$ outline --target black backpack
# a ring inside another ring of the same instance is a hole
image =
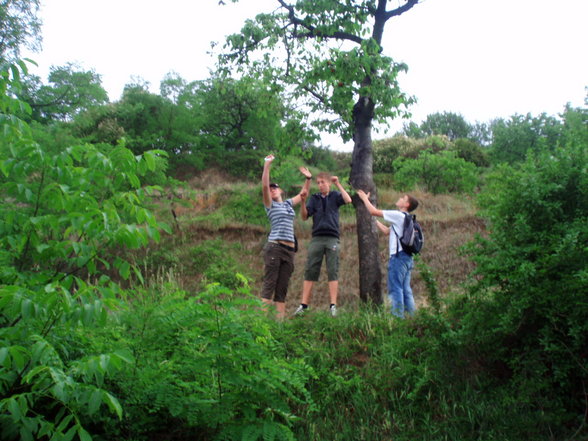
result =
[[[424,242],[424,238],[421,226],[416,220],[416,216],[408,213],[404,213],[405,216],[403,230],[400,237],[392,227],[394,233],[399,241],[402,248],[407,254],[412,255],[417,254],[421,251]]]

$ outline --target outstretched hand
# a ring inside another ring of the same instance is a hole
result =
[[[312,177],[312,175],[309,170],[305,167],[301,166],[300,168],[299,166],[299,170],[307,179],[311,179]]]
[[[338,184],[339,180],[340,179],[336,176],[332,176],[331,178],[331,182],[336,185]]]
[[[356,192],[356,193],[362,200],[365,199],[369,199],[370,193],[371,192],[365,193],[363,190],[359,189]]]
[[[264,158],[265,163],[266,162],[267,164],[267,162],[271,163],[275,158],[274,155],[271,154],[269,155]]]

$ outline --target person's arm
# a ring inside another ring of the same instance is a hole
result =
[[[390,233],[390,227],[387,226],[382,223],[378,220],[376,220],[376,224],[379,230],[385,234],[385,235],[389,235]]]
[[[369,200],[369,193],[366,194],[363,190],[357,190],[357,194],[364,203],[368,211],[372,216],[383,217],[383,211],[378,209],[372,205],[372,204]]]
[[[307,208],[306,203],[306,199],[308,195],[305,195],[305,196],[301,202],[301,208],[300,212],[301,218],[303,221],[306,221],[309,217]]]
[[[336,186],[339,190],[342,196],[345,203],[346,204],[348,204],[352,202],[352,198],[351,197],[344,188],[340,182],[337,176],[333,176],[331,179],[332,183],[336,185]]]
[[[274,155],[269,155],[265,157],[264,166],[262,176],[262,186],[263,202],[266,208],[270,208],[272,203],[270,192],[270,172],[271,164],[274,159]]]
[[[312,175],[309,170],[305,167],[300,167],[299,170],[305,176],[305,181],[301,190],[299,194],[295,196],[292,200],[293,206],[301,202],[304,206],[307,197],[309,193],[312,177]]]

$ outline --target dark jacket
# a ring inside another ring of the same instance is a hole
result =
[[[316,193],[311,196],[306,204],[308,216],[313,218],[313,223],[312,236],[330,236],[339,238],[340,233],[339,222],[339,207],[345,204],[342,194],[337,191],[330,191],[325,198],[320,193]]]

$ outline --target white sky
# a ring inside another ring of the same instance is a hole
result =
[[[583,105],[588,79],[588,0],[426,0],[410,11],[389,21],[386,26],[383,45],[386,54],[409,65],[408,73],[400,77],[400,87],[419,101],[411,107],[414,122],[420,123],[428,114],[447,111],[459,113],[469,122],[487,122],[494,118],[528,113],[558,115],[568,102],[575,106]],[[158,92],[160,82],[166,73],[174,71],[187,81],[206,79],[215,62],[208,54],[211,41],[223,42],[224,36],[238,31],[244,19],[274,7],[276,0],[241,0],[235,5],[225,0],[226,6],[219,6],[216,0],[43,0],[41,14],[43,21],[43,52],[28,55],[40,65],[31,71],[46,80],[49,67],[74,62],[99,74],[111,100],[119,100],[124,86],[134,76],[149,81],[153,91]],[[338,138],[329,136],[322,141],[337,150],[352,150],[352,143],[343,145]],[[373,134],[376,139],[390,136],[402,127],[404,120],[394,122],[388,132]]]

